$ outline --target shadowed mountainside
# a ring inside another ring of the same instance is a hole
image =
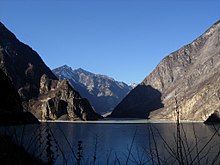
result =
[[[87,71],[80,68],[74,70],[70,67],[66,65],[60,67],[53,70],[53,73],[61,80],[68,80],[74,89],[76,89],[81,95],[89,100],[91,104],[96,110],[98,112],[103,114],[107,112],[111,112],[114,108],[129,92],[129,91],[133,88],[122,82],[115,81],[114,79],[104,75],[96,74]]]
[[[28,112],[23,112],[22,104],[20,99],[19,94],[18,94],[9,78],[5,75],[3,71],[0,69],[0,113],[0,125],[12,125],[23,124],[34,123],[38,123],[38,121],[33,115]]]
[[[148,117],[152,119],[160,119],[175,120],[175,111],[177,107],[180,112],[180,116],[181,120],[195,120],[204,121],[214,113],[219,113],[220,101],[220,21],[218,21],[202,35],[191,43],[172,53],[163,59],[151,74],[144,79],[140,85],[143,86],[150,86],[161,93],[161,100],[164,107],[160,107],[156,110],[152,111]],[[148,112],[152,110],[146,106],[143,100],[148,98],[152,94],[147,91],[140,94],[136,88],[136,87],[113,111],[112,116],[117,117],[119,111],[121,116],[131,117],[135,114],[138,114],[137,117],[146,117],[146,111]],[[151,102],[151,106],[156,106],[159,102],[152,100]],[[138,108],[133,104],[139,105]]]
[[[43,88],[40,83],[42,76],[45,75],[50,79],[58,82],[58,79],[46,65],[37,53],[33,49],[19,41],[14,34],[9,31],[1,22],[0,25],[0,67],[6,75],[10,78],[19,94],[21,98],[24,110],[27,111],[32,112],[36,115],[36,110],[34,105],[40,105],[45,103],[37,97],[42,97],[42,93],[40,93],[40,89]],[[76,91],[71,88],[68,88],[67,91],[61,92],[61,95],[65,93],[75,93]],[[51,86],[51,84],[47,84],[48,89],[53,89],[60,90],[57,88],[61,88],[61,86]],[[89,110],[90,111],[94,111],[90,113],[95,114],[95,119],[100,117],[91,107]],[[82,101],[81,111],[84,112],[84,108],[90,103],[86,102],[84,106]],[[50,104],[54,100],[51,95],[47,99],[45,96],[44,100],[48,101],[50,98]],[[43,119],[50,118],[50,116],[41,115],[41,118],[37,119]],[[71,114],[75,112],[77,107],[72,107]],[[38,109],[39,113],[43,114],[44,109]],[[55,97],[62,100],[62,96],[59,95]],[[59,111],[59,107],[54,107],[53,111],[54,110]],[[75,114],[76,118],[81,118],[82,114],[79,116]],[[78,99],[82,99],[81,96],[78,95]],[[88,109],[86,109],[84,113],[88,113]],[[70,109],[68,110],[67,116],[69,115]],[[48,90],[48,93],[51,93],[51,90]],[[72,97],[71,103],[74,99]],[[45,92],[44,95],[48,95]],[[85,117],[83,120],[87,120]],[[66,99],[62,101],[67,101]],[[86,117],[88,115],[83,115]]]
[[[96,120],[100,118],[102,117],[96,113],[93,109],[89,103],[87,99],[81,97],[78,92],[74,90],[66,80],[61,80],[61,81],[49,79],[46,75],[43,75],[40,82],[40,95],[37,100],[31,100],[29,105],[33,108],[32,113],[40,119],[51,119],[72,120]]]
[[[125,117],[130,118],[128,117],[140,118],[140,114],[142,114],[141,118],[146,118],[148,117],[150,112],[163,107],[163,104],[161,98],[161,93],[157,90],[153,88],[149,85],[148,86],[142,85],[138,85],[134,90],[127,95],[123,101],[123,104],[119,103],[118,105],[113,112],[112,111],[111,117],[121,117],[119,118]],[[127,107],[127,104],[129,104],[132,106]],[[126,113],[125,111],[126,109]]]

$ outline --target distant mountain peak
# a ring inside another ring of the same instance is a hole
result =
[[[111,111],[121,100],[132,88],[123,82],[119,82],[108,76],[100,74],[96,74],[85,70],[81,68],[75,69],[70,69],[72,68],[64,64],[64,66],[57,68],[53,70],[54,74],[61,80],[65,79],[69,81],[74,88],[79,91],[82,96],[88,98],[97,111],[97,112],[101,113],[105,113]]]
[[[65,64],[66,65],[60,66],[66,68],[71,68],[71,67]]]
[[[0,24],[0,67],[13,83],[21,98],[22,103],[24,106],[24,110],[32,113],[39,119],[57,119],[63,115],[66,117],[61,119],[69,120],[82,119],[80,120],[95,119],[99,115],[95,113],[93,108],[92,108],[87,100],[81,98],[77,91],[71,88],[67,81],[58,81],[57,77],[51,71],[41,58],[37,52],[27,45],[18,40],[15,35],[11,32],[2,24]],[[69,68],[67,65],[63,67]]]
[[[82,68],[75,69],[78,71],[87,72],[89,71],[86,71],[86,70]]]
[[[73,69],[69,66],[65,64],[66,65],[63,65],[55,69],[64,69],[71,70]]]
[[[139,84],[136,83],[129,83],[128,86],[129,86],[133,89],[134,88]]]
[[[75,72],[87,74],[91,75],[95,75],[95,74],[86,70],[82,68],[77,68],[79,69],[74,69]]]

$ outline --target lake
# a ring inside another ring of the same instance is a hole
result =
[[[14,137],[17,143],[22,145],[30,152],[41,159],[50,161],[57,165],[68,164],[98,164],[102,165],[109,164],[120,164],[122,165],[127,164],[131,165],[142,164],[178,164],[190,162],[194,162],[191,164],[213,164],[220,164],[220,133],[219,129],[220,125],[205,125],[202,123],[182,123],[177,131],[176,123],[150,123],[145,120],[124,120],[121,121],[81,122],[53,122],[43,123],[39,125],[34,125],[10,127],[1,128],[1,132],[7,133]]]

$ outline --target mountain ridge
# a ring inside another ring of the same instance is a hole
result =
[[[143,104],[134,98],[138,95],[133,89],[130,93],[114,110],[111,117],[125,117],[133,116],[125,109],[133,106],[128,100],[136,101],[137,106],[130,111],[134,111],[138,117],[144,118],[149,117],[152,119],[162,119],[175,120],[175,107],[177,106],[182,113],[181,118],[183,120],[195,120],[204,121],[212,114],[216,111],[218,112],[219,102],[219,80],[218,78],[220,70],[219,58],[220,56],[220,20],[214,24],[206,31],[196,39],[190,43],[173,52],[161,60],[161,61],[156,67],[138,86],[150,86],[161,93],[161,103],[164,106],[150,111],[146,106],[142,108]],[[209,105],[203,101],[215,102]],[[148,115],[143,115],[145,111],[149,111]],[[148,106],[154,105],[153,100]],[[205,106],[201,105],[202,101]],[[203,107],[207,106],[206,109]],[[213,96],[214,93],[216,97]]]
[[[63,82],[59,82],[57,78],[49,68],[44,62],[37,52],[27,45],[18,40],[14,34],[10,31],[1,23],[0,26],[0,67],[3,71],[10,79],[13,83],[20,96],[24,110],[32,113],[39,119],[59,119],[60,116],[66,115],[65,119],[68,120],[80,119],[81,120],[94,120],[100,118],[101,116],[95,112],[93,108],[90,106],[89,102],[81,97],[68,83]],[[46,93],[43,94],[41,91],[43,88]],[[62,108],[65,108],[65,111],[62,111]],[[36,107],[38,108],[36,112]]]
[[[72,69],[72,68],[66,65],[63,65],[53,70],[54,74],[61,80],[65,79],[70,81],[70,84],[77,90],[78,90],[83,97],[88,98],[92,105],[99,113],[107,113],[111,111],[120,101],[132,88],[133,87],[128,86],[126,83],[117,81],[114,79],[108,76],[100,74],[96,74],[85,70],[81,68],[76,69]]]

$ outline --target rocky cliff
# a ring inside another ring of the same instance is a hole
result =
[[[20,99],[19,95],[13,85],[9,78],[5,75],[3,71],[0,69],[0,113],[0,125],[13,125],[20,124],[37,123],[38,121],[34,116],[27,112],[23,112],[22,103]]]
[[[82,69],[81,68],[73,70],[72,68],[66,65],[60,67],[53,70],[53,73],[61,80],[68,80],[73,87],[84,97],[88,99],[91,104],[96,110],[98,112],[102,114],[106,113],[107,112],[111,112],[114,108],[129,92],[129,91],[133,88],[122,82],[119,82],[105,75],[95,74]]]
[[[41,119],[47,119],[51,120],[51,119],[55,120],[59,119],[64,120],[96,120],[100,118],[101,118],[101,116],[94,112],[93,108],[92,108],[87,99],[81,97],[78,92],[73,89],[66,80],[61,80],[61,81],[49,79],[46,75],[41,76],[40,87],[40,95],[37,100],[31,100],[30,105],[31,108],[34,115]]]
[[[0,25],[0,67],[7,75],[12,81],[19,93],[21,97],[22,101],[29,100],[29,99],[34,97],[38,97],[39,93],[39,82],[42,75],[45,74],[49,77],[53,79],[57,79],[55,75],[52,72],[45,64],[38,54],[30,47],[19,41],[14,34],[9,31],[1,22]]]
[[[51,91],[49,89],[52,86],[48,85],[48,91],[43,93],[41,91],[44,87],[40,83],[40,79],[41,81],[43,75],[46,75],[50,79],[58,82],[58,79],[46,65],[37,53],[33,49],[19,41],[14,34],[9,31],[1,22],[0,24],[0,67],[7,75],[11,80],[15,86],[21,98],[25,111],[34,112],[34,114],[42,113],[40,109],[33,109],[36,107],[32,105],[34,100],[39,100],[38,105],[42,104],[41,98],[45,95],[50,95]],[[72,93],[77,92],[71,88],[68,88],[66,92]],[[88,112],[89,120],[91,118],[89,110],[94,110],[92,109],[86,109],[84,113]],[[96,114],[96,117],[93,119],[97,119],[99,115],[92,111],[91,114]],[[85,120],[88,115],[80,114],[86,116],[81,118]],[[85,107],[87,107],[89,103],[85,102]],[[56,89],[59,90],[60,86],[57,86]],[[70,109],[68,109],[67,113],[70,113]],[[59,111],[61,108],[56,109]],[[82,108],[84,102],[82,102]],[[73,112],[76,109],[72,109]],[[60,112],[62,114],[64,113]],[[66,101],[68,100],[63,100]]]
[[[132,117],[132,116],[144,118],[159,119],[176,120],[176,110],[180,111],[180,116],[181,120],[195,120],[204,121],[213,114],[219,113],[220,109],[220,21],[218,21],[202,35],[191,43],[172,53],[163,59],[151,74],[144,79],[142,83],[133,90],[130,93],[114,110],[111,117]],[[141,90],[141,94],[138,88],[151,87],[153,91],[155,90],[160,93],[160,97],[155,93],[155,99],[152,99],[152,94],[147,90]],[[148,108],[152,106],[157,108]]]

